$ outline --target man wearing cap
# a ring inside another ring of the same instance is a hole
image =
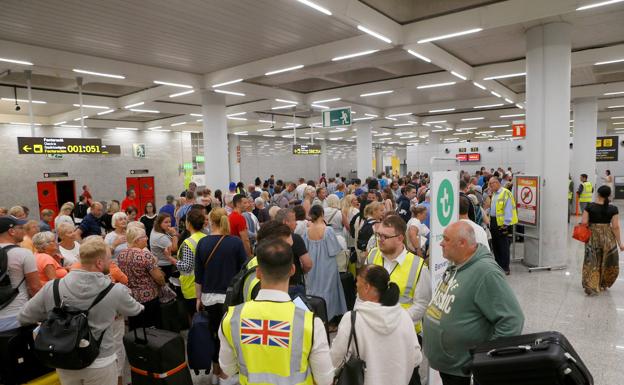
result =
[[[160,208],[159,213],[165,213],[169,215],[171,219],[171,227],[176,228],[175,209],[174,200],[174,196],[172,195],[167,195],[166,198],[166,204]]]
[[[17,320],[17,315],[31,297],[35,295],[41,287],[35,258],[33,254],[30,250],[17,246],[23,239],[25,232],[23,227],[27,221],[10,216],[2,216],[0,219],[0,247],[6,252],[7,258],[6,265],[11,286],[15,291],[10,297],[1,299],[0,306],[0,332],[19,328],[20,324]],[[5,273],[1,270],[0,275]]]

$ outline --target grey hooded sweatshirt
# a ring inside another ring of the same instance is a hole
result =
[[[97,359],[109,357],[115,354],[115,345],[110,327],[114,320],[117,313],[126,316],[135,316],[143,310],[143,306],[131,297],[129,289],[124,285],[117,283],[110,291],[89,313],[89,324],[95,337],[99,338],[102,332],[105,332]],[[60,281],[59,288],[61,299],[66,305],[85,310],[90,306],[98,294],[112,282],[108,276],[98,272],[90,272],[78,269],[74,269]],[[46,319],[49,312],[54,308],[53,287],[53,281],[49,281],[33,298],[29,300],[18,316],[18,321],[23,325],[35,324]]]

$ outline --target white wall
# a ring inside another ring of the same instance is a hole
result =
[[[30,137],[30,127],[6,124],[0,124],[0,148],[4,159],[0,164],[0,206],[25,205],[31,209],[31,217],[35,217],[38,210],[36,185],[38,181],[75,180],[76,196],[80,194],[82,185],[86,184],[90,186],[93,197],[97,200],[123,199],[125,195],[126,177],[131,177],[130,169],[149,169],[149,174],[137,176],[154,176],[155,182],[156,206],[162,205],[167,194],[178,195],[183,190],[184,175],[177,170],[185,162],[191,162],[190,134],[138,131],[125,131],[110,129],[85,129],[85,137],[101,138],[104,144],[121,146],[121,155],[66,155],[60,160],[51,160],[42,155],[18,155],[17,136]],[[44,126],[36,128],[35,137],[51,137],[80,138],[80,129]],[[146,147],[146,158],[140,159],[132,157],[132,147],[133,143],[144,143]],[[54,178],[46,179],[42,176],[46,172],[69,172],[68,178]]]

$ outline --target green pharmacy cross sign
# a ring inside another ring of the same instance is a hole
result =
[[[351,125],[351,107],[344,107],[342,108],[331,109],[323,111],[323,127],[328,127],[347,126]]]

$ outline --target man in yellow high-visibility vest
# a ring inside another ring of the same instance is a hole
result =
[[[580,174],[580,180],[581,182],[577,191],[577,195],[579,203],[580,214],[582,214],[589,203],[591,203],[593,194],[593,187],[592,183],[588,181],[588,174]]]
[[[508,236],[511,230],[511,226],[515,225],[518,221],[515,201],[511,192],[502,186],[498,178],[493,176],[488,182],[491,194],[490,221],[490,229],[492,236],[492,247],[495,259],[499,265],[505,272],[508,276],[510,273],[510,240]]]
[[[283,384],[328,385],[332,383],[334,370],[329,353],[327,337],[322,321],[310,311],[294,304],[288,295],[289,279],[295,272],[292,249],[289,244],[279,239],[260,241],[256,250],[258,264],[257,273],[261,287],[256,299],[229,308],[227,313],[223,319],[219,330],[220,348],[219,360],[221,368],[228,377],[239,373],[239,381],[242,385],[253,384]]]

